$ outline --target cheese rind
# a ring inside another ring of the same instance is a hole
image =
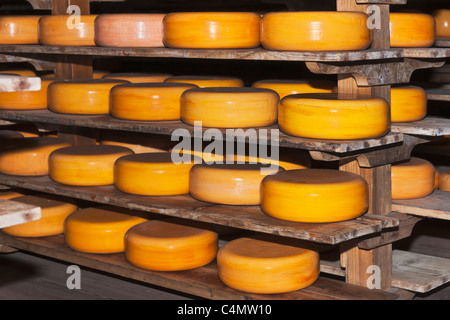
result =
[[[45,78],[41,78],[41,89],[36,91],[28,91],[6,92],[0,92],[0,109],[11,110],[42,110],[47,109],[47,93],[49,85],[55,80],[53,79]]]
[[[412,157],[407,161],[392,164],[391,169],[391,177],[392,199],[412,199],[424,197],[432,193],[435,187],[435,167],[427,160],[415,157]]]
[[[6,200],[15,198],[20,197],[26,195],[22,193],[14,190],[15,189],[8,189],[6,190],[0,190],[0,199]]]
[[[422,119],[426,116],[427,112],[427,95],[424,89],[416,86],[405,86],[401,87],[395,87],[391,88],[391,122],[408,122],[417,121]]]
[[[39,20],[38,31],[38,38],[40,43],[44,45],[55,46],[95,46],[94,35],[94,22],[97,16],[98,15],[81,15],[77,16],[61,15],[48,15],[43,17]]]
[[[435,23],[434,18],[430,15],[422,13],[390,13],[390,47],[431,47],[435,41],[436,35]]]
[[[140,73],[136,72],[134,73],[110,73],[103,75],[102,79],[108,79],[125,80],[130,82],[131,83],[144,83],[163,82],[168,78],[172,76],[171,74],[161,73]]]
[[[137,225],[128,230],[125,236],[125,257],[132,264],[145,269],[159,271],[179,271],[197,268],[206,265],[215,259],[218,248],[218,236],[216,232],[188,225],[165,221],[152,220]]]
[[[352,173],[327,169],[301,169],[284,171],[265,177],[261,184],[261,209],[267,214],[278,219],[291,221],[313,223],[323,223],[341,221],[352,219],[362,215],[368,209],[368,183],[360,176]]]
[[[188,83],[196,85],[200,88],[213,87],[244,87],[244,82],[240,79],[235,77],[225,76],[173,76],[166,79],[165,82],[186,83]]]
[[[432,14],[435,20],[436,26],[436,37],[439,38],[450,38],[450,10],[448,9],[439,9],[441,10],[437,10]]]
[[[253,83],[251,87],[271,89],[275,91],[280,95],[280,99],[288,95],[294,94],[313,93],[331,93],[336,89],[336,84],[331,81],[319,80],[273,80],[260,80]]]
[[[439,175],[439,180],[438,185],[440,190],[449,191],[450,191],[450,170],[445,170],[447,171],[440,172]]]
[[[0,16],[0,44],[38,44],[38,22],[41,16],[33,15],[28,16]]]

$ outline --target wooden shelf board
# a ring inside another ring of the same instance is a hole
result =
[[[153,197],[130,195],[117,190],[114,186],[90,187],[75,187],[62,185],[54,182],[47,176],[35,177],[14,177],[0,174],[0,184],[12,187],[16,187],[100,203],[113,205],[136,210],[220,225],[252,231],[329,244],[335,244],[363,236],[377,233],[384,229],[398,226],[399,222],[395,216],[364,215],[356,219],[333,223],[314,224],[310,223],[300,223],[281,220],[269,216],[263,213],[259,206],[236,206],[216,205],[199,201],[188,195],[165,197]]]
[[[23,203],[12,200],[8,200],[0,199],[0,228],[3,228],[24,223],[37,220],[41,218],[41,209],[40,207]]]
[[[391,130],[398,133],[418,135],[427,136],[444,136],[450,134],[450,119],[443,118],[437,117],[427,117],[422,120],[413,122],[405,123],[393,123],[391,126]]]
[[[435,190],[432,194],[426,197],[416,199],[402,200],[393,200],[392,207],[393,211],[424,217],[435,218],[445,220],[450,220],[450,192],[446,191],[439,190]]]
[[[434,44],[434,46],[444,48],[450,48],[450,39],[448,38],[437,38]]]
[[[427,89],[426,91],[428,100],[441,101],[450,101],[450,89],[445,89],[440,88],[436,89]]]
[[[314,284],[304,289],[289,293],[272,295],[254,294],[237,291],[226,286],[221,282],[217,274],[217,267],[215,261],[203,267],[185,271],[171,272],[160,272],[144,270],[133,266],[126,260],[123,253],[109,254],[89,254],[75,251],[65,244],[63,235],[40,238],[17,238],[6,235],[0,232],[0,243],[7,246],[83,266],[106,272],[127,278],[179,291],[209,299],[224,300],[341,300],[394,300],[399,299],[398,295],[389,292],[378,290],[370,290],[366,288],[348,284],[341,281],[320,277]]]

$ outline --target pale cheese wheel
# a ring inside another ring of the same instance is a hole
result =
[[[165,82],[185,83],[196,84],[199,88],[214,87],[244,87],[244,82],[240,79],[235,77],[227,76],[194,76],[187,75],[183,76],[173,76],[166,79]]]
[[[275,91],[268,89],[243,87],[241,88],[232,88],[219,87],[215,88],[207,88],[191,89],[184,92],[181,96],[181,120],[190,125],[194,125],[196,121],[201,121],[203,127],[228,128],[237,128],[260,127],[272,125],[277,122],[277,111],[279,100],[279,96]]]
[[[195,161],[192,156],[189,161],[180,163],[172,160],[171,153],[140,153],[121,157],[114,163],[114,186],[119,190],[127,193],[150,196],[165,196],[186,194],[189,193],[189,173]]]
[[[47,15],[49,16],[44,16],[39,20],[38,33],[39,42],[44,45],[55,46],[95,46],[94,35],[94,22],[97,16],[98,15],[80,15],[76,16],[70,15]]]
[[[227,243],[219,249],[217,256],[218,275],[221,281],[229,287],[246,292],[262,294],[272,294],[292,292],[312,285],[318,278],[320,271],[319,254],[316,249],[308,245],[302,246],[285,243],[278,243],[262,239],[252,238],[238,238]]]
[[[94,26],[95,34],[94,38],[96,45],[110,47],[164,47],[163,40],[163,20],[166,14],[135,14],[100,14],[95,20]]]
[[[12,45],[21,44],[39,44],[38,37],[38,23],[41,16],[36,15],[22,16],[9,16],[5,15],[0,17],[0,44],[14,44]]]
[[[64,225],[64,233],[65,243],[73,249],[81,252],[102,254],[123,252],[125,250],[124,239],[126,232],[132,227],[140,223],[146,222],[148,220],[137,215],[131,210],[109,206],[102,206],[98,207],[92,207],[79,210],[73,213],[66,218]]]
[[[79,209],[77,205],[73,200],[51,195],[40,195],[38,196],[30,195],[14,198],[13,201],[19,202],[40,207],[41,209],[41,217],[37,220],[27,222],[1,229],[3,232],[9,235],[20,237],[44,237],[57,235],[63,233],[64,227],[64,222],[67,216]]]
[[[391,87],[391,122],[408,122],[417,121],[422,119],[426,116],[427,112],[427,95],[424,89],[416,86],[404,86],[400,87]]]
[[[13,189],[8,189],[6,190],[0,190],[0,199],[7,200],[12,199],[26,195],[21,191],[17,191]]]
[[[392,164],[391,169],[391,177],[392,199],[412,199],[424,197],[432,193],[435,187],[435,167],[427,160],[415,157],[411,157],[409,160]]]
[[[12,74],[29,77],[35,77],[37,76],[35,72],[33,70],[25,69],[7,69],[9,70],[4,70],[0,71],[0,74]]]
[[[170,221],[163,221],[153,220],[136,225],[129,229],[125,236],[125,258],[132,264],[144,269],[158,271],[176,271],[187,270],[201,267],[211,262],[215,259],[218,249],[218,237],[217,233],[206,229],[202,229],[194,226],[177,223]]]
[[[299,12],[292,11],[290,12],[272,12],[263,15],[261,22],[261,43],[264,48],[272,50],[305,51],[335,51],[362,50],[368,48],[371,42],[371,32],[367,26],[367,20],[368,16],[362,12],[345,12],[325,11]]]
[[[202,201],[219,204],[236,205],[259,205],[260,201],[260,185],[263,178],[284,169],[279,167],[260,164],[248,164],[197,164],[192,167],[189,177],[189,191],[192,197]]]
[[[84,146],[76,146],[59,149],[50,154],[48,161],[49,165],[49,177],[56,182],[66,185],[85,186],[89,186],[112,185],[114,181],[114,164],[117,159],[126,155],[133,154],[133,151],[127,148],[118,146],[98,145],[86,145]]]
[[[390,47],[431,47],[435,41],[436,34],[434,18],[430,15],[422,13],[407,13],[402,12],[398,13],[390,13]]]
[[[390,125],[390,120],[389,105],[384,99],[370,96],[338,94],[333,93],[327,94],[314,93],[312,94],[300,94],[287,96],[281,99],[278,111],[278,123],[281,130],[287,134],[307,138],[337,140],[349,140],[373,138],[383,136],[389,131]]]
[[[342,221],[355,218],[365,213],[368,208],[368,184],[361,176],[352,173],[328,169],[302,169],[284,171],[265,177],[261,184],[261,209],[268,215],[282,220],[311,223],[324,223]]]
[[[450,191],[450,170],[445,170],[447,171],[440,172],[439,175],[439,181],[438,185],[440,190],[449,191]]]
[[[110,106],[109,111],[112,116],[119,119],[146,121],[167,121],[180,119],[180,99],[182,94],[189,89],[198,88],[196,85],[184,83],[133,83],[118,85],[111,89],[110,94]]]
[[[315,93],[332,93],[336,87],[336,84],[331,81],[321,80],[279,80],[276,79],[272,80],[260,80],[253,83],[251,87],[271,89],[275,91],[280,95],[280,99],[288,95],[294,94]]]
[[[132,135],[126,132],[125,133],[118,131],[116,132],[107,130],[109,131],[100,134],[99,141],[99,145],[113,145],[125,147],[131,149],[135,153],[144,153],[165,152],[169,152],[172,145],[171,138],[170,136],[154,134],[146,134],[134,132]]]
[[[259,47],[260,43],[260,16],[252,12],[175,12],[169,14],[164,18],[163,25],[164,30],[163,39],[165,46],[175,48],[214,49],[249,48]]]
[[[124,80],[102,79],[92,79],[88,80],[58,80],[53,82],[48,89],[48,109],[53,112],[65,114],[93,115],[100,114],[109,114],[109,97],[110,91],[114,86],[128,82]]]
[[[106,79],[111,79],[124,80],[128,81],[132,83],[144,83],[163,82],[168,78],[172,76],[171,74],[163,73],[141,73],[136,72],[132,73],[110,73],[106,74],[101,78]]]
[[[29,138],[21,138],[15,139],[10,144],[4,145],[0,148],[0,173],[11,175],[24,176],[38,176],[47,175],[49,171],[48,160],[49,156],[53,151],[70,146],[71,144],[59,138],[47,137],[31,137]]]
[[[36,91],[27,91],[5,92],[0,92],[0,110],[42,110],[47,109],[47,94],[48,88],[55,79],[45,78],[41,78],[41,89]]]
[[[436,37],[439,38],[450,38],[450,10],[448,9],[440,9],[433,12],[433,16],[435,20],[436,28]]]

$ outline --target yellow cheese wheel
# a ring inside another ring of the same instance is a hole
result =
[[[100,134],[99,140],[99,144],[104,145],[113,145],[125,147],[131,149],[135,153],[169,152],[172,144],[170,136],[154,134],[133,133],[132,135],[126,132],[116,132],[108,131],[105,133]]]
[[[429,47],[433,45],[436,36],[435,23],[434,19],[431,15],[420,13],[390,13],[390,47]]]
[[[109,95],[110,91],[114,86],[128,82],[124,80],[102,79],[91,79],[89,80],[58,80],[53,82],[48,89],[48,109],[53,112],[67,114],[82,114],[86,115],[101,114],[109,114]]]
[[[124,238],[127,231],[132,227],[140,223],[146,222],[148,220],[137,215],[133,211],[125,209],[108,206],[101,206],[99,207],[92,207],[79,210],[73,213],[66,218],[64,225],[64,235],[66,244],[73,249],[81,252],[102,254],[107,253],[118,253],[125,251],[124,242]]]
[[[261,45],[267,49],[275,50],[310,51],[331,51],[362,50],[368,48],[371,42],[371,33],[367,26],[367,14],[360,12],[332,12],[328,11],[314,12],[273,12],[263,15],[261,23]]]
[[[92,79],[101,79],[105,77],[105,76],[109,74],[108,72],[100,71],[96,71],[94,70],[92,74]],[[53,73],[46,73],[44,76],[44,77],[49,78],[55,78],[55,74]]]
[[[260,201],[260,185],[263,178],[268,175],[273,174],[283,169],[279,167],[272,167],[261,164],[197,164],[192,167],[189,177],[189,191],[192,197],[202,201],[220,204],[235,205],[259,205]]]
[[[47,93],[49,85],[54,81],[54,79],[46,78],[41,78],[41,89],[36,91],[28,91],[6,92],[0,92],[0,109],[17,110],[38,110],[47,109]]]
[[[252,12],[175,12],[167,15],[164,19],[163,26],[164,30],[163,37],[163,42],[167,47],[180,48],[213,49],[236,48],[252,48],[260,46],[260,16]]]
[[[391,122],[406,122],[417,121],[422,119],[426,116],[427,110],[427,95],[424,89],[416,86],[404,86],[400,87],[391,87]]]
[[[21,191],[17,191],[14,189],[7,189],[5,190],[0,190],[0,199],[6,200],[11,199],[12,199],[26,195]]]
[[[347,220],[355,218],[365,213],[368,207],[368,183],[360,176],[352,173],[328,169],[302,169],[284,171],[265,177],[261,184],[261,209],[270,216],[283,220],[312,223],[323,223]]]
[[[38,22],[41,17],[36,15],[24,16],[4,16],[6,15],[0,17],[0,44],[38,44]]]
[[[197,268],[206,265],[215,259],[218,248],[218,236],[216,232],[188,225],[165,221],[152,220],[137,225],[129,229],[125,236],[125,256],[128,261],[134,265],[145,269],[159,271],[179,271]]]
[[[393,164],[391,167],[391,177],[392,199],[411,199],[424,197],[430,194],[434,191],[435,183],[435,168],[430,162],[424,159],[412,157],[407,161]]]
[[[225,162],[226,158],[223,152],[223,148],[220,150],[212,150],[210,151],[205,149],[209,142],[203,141],[201,149],[197,150],[195,149],[194,142],[192,142],[191,148],[185,148],[181,146],[176,145],[170,149],[170,153],[173,155],[174,159],[181,158],[189,156],[194,156],[202,160],[207,163],[218,163]]]
[[[49,156],[53,151],[70,146],[71,144],[61,139],[49,137],[32,137],[30,138],[22,138],[14,139],[14,142],[7,145],[3,145],[0,149],[0,173],[11,175],[24,176],[36,176],[47,175],[49,170],[48,161]]]
[[[446,191],[450,191],[450,170],[448,170],[441,172],[439,175],[439,189],[442,190]]]
[[[342,140],[346,140],[361,139],[379,137],[387,133],[390,127],[390,122],[389,105],[384,99],[367,96],[355,95],[336,94],[332,93],[328,94],[312,93],[314,94],[302,94],[286,96],[281,100],[278,111],[278,123],[281,130],[290,135],[306,138]]]
[[[439,189],[440,177],[440,173],[436,168],[435,171],[435,182],[434,189]]]
[[[26,69],[7,69],[9,70],[4,70],[0,71],[0,74],[14,74],[22,76],[31,77],[36,77],[36,73],[32,70]]]
[[[336,84],[331,81],[321,80],[262,80],[254,82],[251,87],[271,89],[275,91],[279,94],[280,98],[293,94],[314,93],[332,93],[336,86]]]
[[[98,15],[78,15],[79,21],[77,21],[77,17],[70,15],[47,15],[49,16],[44,16],[39,20],[38,33],[39,42],[44,45],[57,46],[95,46],[94,35],[94,22],[97,16]]]
[[[243,87],[241,88],[222,88],[205,88],[191,89],[184,92],[181,97],[181,120],[187,124],[194,125],[194,121],[202,121],[202,127],[231,128],[261,127],[274,124],[277,120],[277,111],[279,100],[279,96],[275,91],[268,89]]]
[[[309,245],[300,246],[287,243],[278,243],[262,239],[252,238],[238,238],[227,243],[219,249],[217,256],[218,275],[221,281],[226,285],[237,290],[253,293],[266,294],[286,293],[302,289],[312,284],[317,280],[320,271],[319,256],[318,252]]]
[[[201,88],[210,87],[244,87],[244,82],[240,79],[235,77],[225,76],[191,76],[188,75],[184,76],[173,76],[166,79],[165,82],[186,83],[194,84]]]
[[[433,11],[433,16],[435,20],[436,28],[436,37],[441,38],[450,38],[450,10],[448,9],[441,9],[434,12]]]
[[[168,78],[172,76],[171,74],[161,73],[140,73],[134,72],[136,73],[112,73],[106,74],[101,78],[106,79],[113,79],[124,80],[128,81],[132,83],[144,83],[163,82]]]
[[[40,195],[38,196],[30,195],[18,197],[12,200],[15,201],[41,207],[41,217],[37,220],[32,221],[4,228],[1,230],[6,234],[19,237],[40,237],[51,236],[63,233],[64,225],[64,221],[71,213],[75,212],[78,208],[77,204],[71,199],[67,199],[51,195]]]
[[[96,19],[94,24],[95,34],[95,42],[98,46],[115,47],[164,47],[162,39],[163,28],[162,24],[165,14],[100,14]]]
[[[114,184],[117,189],[127,193],[151,196],[162,196],[186,194],[189,192],[189,172],[195,161],[190,161],[186,163],[178,163],[173,161],[170,153],[142,153],[140,154],[135,154],[122,157],[117,160],[114,165]]]
[[[117,159],[126,155],[133,154],[133,151],[127,148],[118,146],[98,145],[86,145],[84,146],[76,146],[59,149],[51,153],[48,160],[49,166],[49,177],[56,182],[67,185],[84,186],[112,185],[114,181],[114,164]]]
[[[110,96],[110,107],[109,111],[112,116],[116,118],[128,120],[153,121],[157,121],[180,120],[180,100],[181,96],[187,89],[198,88],[196,85],[184,83],[133,83],[118,85],[111,89]]]

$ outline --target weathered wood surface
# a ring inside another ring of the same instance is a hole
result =
[[[38,77],[27,77],[16,75],[0,74],[0,92],[6,92],[29,91],[37,91],[41,89],[41,79]]]
[[[450,134],[450,119],[443,118],[431,116],[418,121],[406,123],[392,123],[391,127],[391,131],[406,134],[420,135],[427,136],[444,136]]]
[[[393,200],[392,207],[394,211],[424,217],[434,218],[446,220],[450,220],[450,192],[446,191],[439,190],[435,190],[431,195],[422,198],[403,200]]]
[[[435,89],[427,89],[426,91],[428,100],[443,101],[450,101],[450,89],[444,89],[439,88]]]
[[[37,206],[27,204],[11,200],[0,199],[0,229],[28,222],[37,220],[41,218],[41,208]]]

